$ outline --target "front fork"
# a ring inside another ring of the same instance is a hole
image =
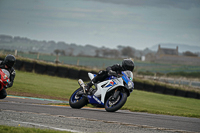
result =
[[[111,99],[114,100],[117,98],[120,93],[121,92],[117,90],[119,89],[117,88],[114,93]]]

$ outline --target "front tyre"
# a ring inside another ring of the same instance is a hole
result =
[[[114,112],[120,109],[125,103],[127,99],[127,93],[125,92],[120,92],[116,99],[113,100],[112,98],[112,94],[106,101],[105,106],[105,110],[109,112]]]
[[[83,90],[84,89],[80,88],[75,91],[74,92],[71,96],[69,102],[70,106],[73,108],[79,109],[86,105],[88,103],[87,98],[82,95],[79,94],[83,94]]]

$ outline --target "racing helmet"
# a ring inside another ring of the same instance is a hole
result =
[[[3,62],[8,68],[12,68],[14,65],[16,61],[16,58],[12,55],[10,54],[6,56]]]
[[[122,62],[122,66],[123,70],[126,70],[133,71],[134,67],[134,61],[133,63],[132,59],[124,59]]]

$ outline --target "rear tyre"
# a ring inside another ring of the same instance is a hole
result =
[[[79,94],[83,94],[83,89],[81,88],[79,88],[75,91],[74,92],[71,96],[69,102],[70,106],[73,108],[79,109],[86,105],[88,102],[87,98],[82,95]]]
[[[120,109],[125,103],[127,99],[127,93],[125,92],[120,92],[120,93],[116,99],[114,100],[112,99],[112,95],[106,100],[105,105],[105,110],[109,112],[114,112]]]

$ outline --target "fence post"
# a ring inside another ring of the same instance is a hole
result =
[[[190,79],[189,84],[190,87],[192,85],[192,81]]]
[[[15,56],[17,56],[17,50],[15,50]]]
[[[38,52],[37,56],[37,60],[39,60],[40,53]]]
[[[79,66],[79,58],[77,61],[77,66]]]

